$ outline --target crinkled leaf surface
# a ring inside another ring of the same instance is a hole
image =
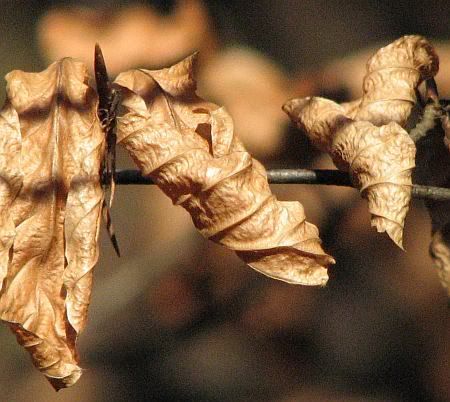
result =
[[[85,325],[92,283],[92,269],[98,258],[97,240],[103,195],[100,183],[100,163],[104,150],[104,137],[96,114],[97,100],[96,94],[87,84],[88,77],[84,64],[68,59],[63,59],[39,73],[10,72],[7,76],[7,102],[0,115],[0,264],[0,318],[8,323],[18,340],[30,353],[34,364],[49,380],[57,390],[74,384],[81,375],[75,347],[76,337]]]
[[[339,170],[348,171],[355,186],[368,201],[369,210],[372,216],[371,223],[380,232],[386,232],[398,246],[402,248],[402,236],[405,217],[408,210],[411,196],[411,174],[414,167],[415,147],[413,142],[404,129],[394,122],[378,127],[367,121],[355,121],[347,117],[343,107],[327,99],[313,97],[304,99],[290,101],[284,105],[284,109],[299,126],[303,129],[314,144],[319,148],[329,153]]]
[[[367,62],[367,72],[363,82],[363,95],[360,99],[340,105],[322,98],[293,99],[285,104],[283,109],[321,151],[328,152],[339,169],[349,172],[355,186],[360,189],[362,196],[367,199],[372,216],[371,223],[380,232],[386,232],[397,245],[402,247],[403,228],[411,197],[412,171],[415,165],[415,145],[404,129],[411,120],[413,108],[417,106],[417,87],[422,82],[433,77],[438,72],[439,60],[431,44],[423,37],[416,35],[402,37],[376,52]]]
[[[417,88],[422,82],[435,76],[439,68],[439,59],[433,47],[424,37],[417,35],[406,35],[377,51],[368,61],[366,67],[366,74],[363,81],[363,94],[358,106],[349,117],[359,120],[366,120],[378,126],[387,124],[391,122],[396,122],[404,128],[407,124],[413,108],[417,102]]]
[[[201,99],[195,94],[196,83],[193,77],[196,54],[169,68],[155,71],[143,70],[133,70],[120,74],[116,82],[122,89],[123,102],[126,112],[118,121],[118,140],[128,151],[143,173],[151,177],[175,204],[183,206],[190,214],[197,229],[206,237],[233,250],[250,266],[266,275],[289,282],[311,285],[324,285],[328,278],[326,267],[335,261],[324,252],[320,244],[317,227],[305,221],[304,209],[299,202],[280,202],[271,193],[264,168],[246,150],[234,134],[232,120],[224,109]]]

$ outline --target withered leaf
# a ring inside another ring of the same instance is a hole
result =
[[[413,118],[413,108],[418,107],[417,88],[425,80],[431,79],[438,71],[439,59],[430,43],[423,37],[416,35],[408,35],[400,38],[375,53],[367,62],[367,71],[363,81],[363,98],[340,105],[328,100],[320,98],[295,99],[286,103],[283,108],[319,149],[330,154],[334,162],[339,169],[349,172],[356,187],[360,189],[362,196],[368,200],[372,224],[380,232],[386,232],[398,246],[402,248],[403,227],[411,196],[412,170],[415,165],[415,146],[405,129]]]
[[[417,102],[417,88],[422,82],[435,76],[439,68],[439,59],[432,45],[424,38],[418,35],[408,35],[400,38],[387,46],[380,49],[368,60],[366,67],[366,74],[363,81],[363,94],[358,106],[350,116],[356,120],[368,120],[377,126],[395,122],[405,128],[413,108]]]
[[[323,68],[319,68],[319,70],[313,78],[315,85],[319,88],[321,93],[336,93],[343,90],[348,94],[350,99],[356,99],[362,96],[362,82],[367,73],[366,65],[368,60],[377,52],[381,51],[379,46],[370,45],[369,47],[340,56],[326,64]],[[450,65],[450,42],[437,39],[433,39],[432,45],[433,49],[432,53],[439,55],[439,68],[442,72],[437,80],[440,92],[446,95],[450,92],[450,77],[448,73]],[[430,54],[419,42],[427,40],[417,35],[408,35],[394,42],[400,43],[412,39],[410,46],[404,48],[404,54],[411,61],[413,57],[417,60],[423,60],[426,53]],[[413,45],[413,41],[419,44],[419,48]],[[393,46],[387,46],[387,48],[392,50]],[[422,57],[418,54],[422,52]],[[311,89],[308,93],[312,93]]]
[[[326,267],[335,261],[324,252],[320,244],[317,227],[305,221],[304,209],[299,202],[280,202],[271,193],[264,168],[248,154],[234,133],[232,120],[224,109],[201,99],[195,94],[196,84],[193,75],[196,57],[195,53],[172,67],[161,70],[132,70],[119,75],[115,82],[122,87],[122,99],[126,112],[118,121],[118,140],[128,151],[144,175],[150,176],[175,204],[183,206],[190,214],[197,229],[206,237],[233,250],[250,266],[268,276],[289,282],[311,285],[324,285],[328,278]]]
[[[394,122],[378,127],[367,121],[356,121],[346,116],[345,109],[336,103],[326,99],[313,97],[309,98],[292,100],[286,103],[283,108],[319,149],[329,153],[338,169],[348,171],[354,184],[368,201],[369,210],[372,215],[371,224],[376,227],[378,232],[386,232],[389,236],[398,246],[402,248],[402,236],[405,217],[409,207],[412,182],[411,178],[415,155],[415,146],[405,130]]]
[[[103,194],[100,183],[100,165],[104,150],[104,137],[96,114],[97,96],[87,83],[87,70],[83,64],[69,59],[63,59],[39,73],[12,72],[7,75],[7,102],[0,115],[0,194],[1,212],[0,251],[1,267],[0,318],[8,323],[18,340],[30,353],[34,364],[48,379],[57,390],[74,384],[81,375],[75,344],[77,336],[85,325],[92,283],[92,269],[98,258],[97,240]]]

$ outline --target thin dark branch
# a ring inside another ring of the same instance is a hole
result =
[[[347,173],[336,170],[319,170],[297,169],[272,169],[267,171],[270,184],[307,184],[324,185],[347,186],[352,186],[350,179]],[[417,185],[413,185],[412,193],[413,197],[420,199],[426,199],[438,201],[446,201],[450,200],[450,188],[445,188]],[[116,172],[115,181],[117,185],[149,185],[154,184],[151,179],[143,177],[138,170],[120,170]]]
[[[318,184],[325,185],[348,186],[352,186],[349,176],[346,172],[342,172],[337,170],[319,170],[297,169],[273,169],[268,171],[268,178],[270,183],[275,184]]]

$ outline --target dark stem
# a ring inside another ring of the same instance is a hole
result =
[[[435,128],[438,122],[441,118],[443,114],[443,107],[437,102],[429,98],[424,108],[422,116],[420,120],[415,127],[410,130],[409,135],[412,140],[416,143],[423,138],[427,136],[428,133]]]
[[[353,187],[349,177],[347,173],[336,170],[323,170],[293,169],[272,169],[267,171],[269,183],[274,184],[304,184],[327,185],[344,186]],[[441,201],[450,200],[450,189],[446,188],[417,185],[413,185],[412,194],[413,198]],[[150,185],[155,183],[149,178],[143,177],[138,170],[120,170],[116,172],[115,179],[116,184],[121,185]]]

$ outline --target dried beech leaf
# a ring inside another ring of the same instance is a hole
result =
[[[408,35],[400,38],[389,45],[378,50],[367,62],[367,71],[363,81],[363,98],[339,105],[326,99],[318,98],[295,99],[286,103],[283,108],[319,149],[329,153],[338,168],[349,172],[355,185],[369,202],[369,210],[372,215],[371,223],[380,232],[386,232],[398,246],[402,248],[402,236],[405,218],[411,197],[412,171],[415,165],[415,145],[404,129],[415,116],[412,112],[417,103],[417,87],[425,80],[430,79],[437,73],[439,66],[439,59],[430,43],[423,37],[416,35]]]
[[[315,91],[326,93],[337,93],[340,91],[344,91],[349,94],[349,99],[356,99],[362,96],[362,83],[364,78],[367,73],[366,66],[367,60],[375,54],[381,46],[372,46],[333,60],[316,73],[316,79],[313,81],[318,89]],[[433,46],[436,52],[439,56],[439,69],[441,73],[436,79],[440,94],[447,98],[450,93],[450,78],[449,74],[450,68],[450,41],[433,40]],[[314,93],[309,90],[309,94]]]
[[[20,167],[20,157],[21,145],[20,126],[17,114],[10,104],[7,104],[0,113],[0,154],[0,167],[1,171],[0,178],[0,296],[3,286],[3,282],[8,271],[8,265],[10,257],[10,250],[14,241],[15,233],[15,225],[10,212],[11,205],[19,192],[22,185],[23,176]]]
[[[81,375],[75,348],[76,337],[85,325],[92,283],[92,269],[98,258],[97,240],[103,194],[100,184],[100,164],[104,150],[104,137],[96,114],[97,100],[95,93],[87,84],[87,70],[83,64],[69,59],[63,59],[39,73],[10,72],[7,76],[7,103],[0,114],[0,178],[1,221],[0,248],[2,289],[0,295],[0,318],[8,323],[18,340],[30,353],[34,364],[49,380],[57,390],[75,383]]]
[[[326,267],[335,261],[321,248],[317,227],[306,222],[303,208],[299,202],[279,202],[271,193],[264,168],[248,154],[234,133],[232,120],[223,108],[200,99],[195,93],[196,84],[193,76],[196,54],[171,67],[159,71],[135,70],[120,74],[115,82],[122,87],[123,105],[127,111],[118,121],[118,140],[129,152],[143,174],[151,177],[175,204],[183,206],[190,214],[197,229],[206,237],[235,251],[247,264],[266,275],[289,282],[311,285],[324,285],[328,278]]]
[[[364,120],[369,121],[378,126],[394,122],[404,127],[411,114],[411,110],[417,102],[416,90],[423,81],[432,78],[439,70],[439,59],[430,43],[423,37],[416,35],[408,35],[400,38],[387,46],[380,49],[368,60],[366,68],[367,72],[363,81],[363,94],[359,106],[348,116],[358,120]]]
[[[367,121],[356,121],[346,116],[345,108],[327,99],[314,97],[302,99],[295,99],[286,103],[283,108],[319,149],[329,153],[339,170],[348,171],[354,184],[360,191],[363,197],[368,200],[369,210],[372,215],[371,224],[376,227],[378,232],[386,232],[389,236],[398,246],[402,248],[402,236],[405,216],[409,207],[412,182],[411,178],[415,155],[415,146],[405,130],[394,122],[378,127]]]

